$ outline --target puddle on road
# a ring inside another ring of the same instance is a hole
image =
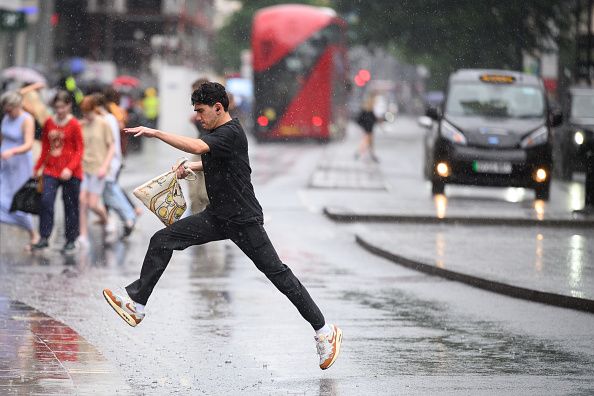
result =
[[[344,299],[371,309],[384,311],[383,319],[369,324],[369,328],[373,329],[373,337],[365,337],[351,340],[352,348],[360,350],[355,354],[363,365],[370,365],[400,375],[464,375],[468,374],[489,375],[502,374],[560,376],[575,375],[594,376],[594,362],[591,357],[562,350],[554,344],[519,334],[512,334],[497,323],[444,314],[449,311],[446,306],[421,301],[396,290],[389,290],[389,297],[379,292],[375,295],[351,292],[344,295]]]

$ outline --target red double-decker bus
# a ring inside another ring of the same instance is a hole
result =
[[[347,89],[346,24],[332,9],[302,5],[279,5],[261,9],[254,16],[252,31],[252,44],[254,79],[254,135],[260,140],[271,140],[301,138],[312,138],[322,140],[328,140],[344,134],[347,117],[346,101]]]

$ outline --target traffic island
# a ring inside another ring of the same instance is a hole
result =
[[[485,290],[513,297],[560,307],[568,308],[586,312],[594,313],[594,299],[584,298],[539,290],[537,285],[533,288],[515,285],[486,277],[464,272],[444,268],[443,262],[437,261],[435,265],[416,258],[412,258],[395,252],[393,246],[397,245],[396,241],[388,248],[381,240],[372,242],[373,238],[356,235],[356,242],[367,251],[405,267],[431,275],[459,282]]]
[[[541,219],[504,216],[494,217],[466,216],[455,216],[439,217],[432,215],[407,215],[392,213],[357,212],[357,211],[325,207],[322,212],[329,218],[338,222],[358,222],[406,224],[447,224],[462,225],[485,226],[515,226],[522,227],[531,226],[552,227],[579,228],[594,229],[594,218],[578,216],[559,218],[545,218]]]

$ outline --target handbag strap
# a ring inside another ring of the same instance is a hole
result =
[[[184,164],[190,160],[186,157],[183,157],[178,159],[174,167],[175,171],[176,170],[181,166],[184,165],[184,169],[188,173],[193,177],[191,178],[187,176],[186,177],[185,179],[190,181],[194,181],[198,178],[197,177],[196,173]]]

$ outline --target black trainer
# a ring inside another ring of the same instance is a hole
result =
[[[133,222],[131,225],[127,224],[124,224],[123,231],[123,237],[125,238],[127,237],[133,232],[135,225]]]
[[[68,241],[64,246],[62,249],[62,253],[66,254],[74,251],[76,247],[75,243],[72,241]]]
[[[33,250],[40,250],[48,247],[49,245],[48,239],[41,237],[38,242],[32,245],[31,248]]]

